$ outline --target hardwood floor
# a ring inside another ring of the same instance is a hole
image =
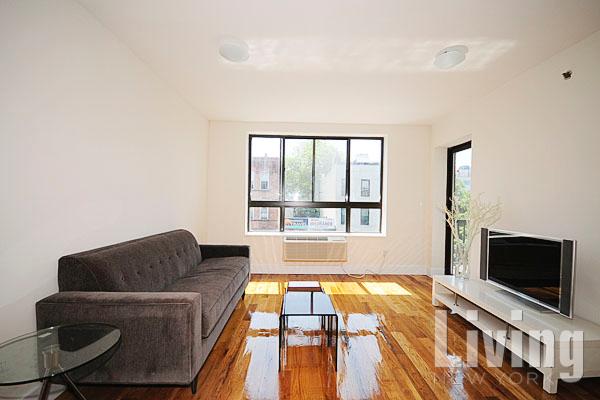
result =
[[[121,387],[83,386],[82,391],[91,400],[122,400],[145,399],[151,400],[232,399],[589,399],[600,398],[600,378],[584,379],[577,383],[559,382],[558,395],[549,395],[541,389],[541,375],[533,368],[512,368],[507,351],[502,368],[487,367],[481,333],[479,348],[479,367],[434,368],[434,308],[431,304],[431,278],[424,276],[369,276],[360,280],[341,275],[253,275],[244,300],[240,302],[200,374],[198,392],[194,397],[188,387]],[[316,319],[291,319],[285,367],[278,374],[278,317],[284,285],[287,280],[321,280],[326,292],[330,294],[340,317],[340,351],[336,375],[327,348],[323,346]],[[448,351],[450,362],[466,358],[466,332],[473,327],[460,317],[448,315]],[[66,392],[59,400],[74,399]]]

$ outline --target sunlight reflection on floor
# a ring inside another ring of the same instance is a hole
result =
[[[368,290],[369,294],[374,295],[394,295],[409,296],[412,294],[397,283],[393,282],[362,282],[361,284]]]
[[[277,330],[279,327],[279,315],[274,312],[254,312],[250,314],[250,325],[249,329],[254,330]]]
[[[269,337],[248,337],[246,343],[244,354],[250,354],[250,359],[245,380],[244,389],[246,398],[251,399],[279,399],[279,385],[277,349],[278,338],[274,336]]]
[[[368,294],[364,288],[359,285],[361,284],[354,282],[320,282],[322,288],[324,289],[325,293],[334,295],[338,294],[345,295],[364,295]]]
[[[379,320],[376,314],[366,314],[350,313],[347,317],[347,325],[346,329],[348,333],[358,333],[363,332],[377,333],[380,325]]]
[[[320,282],[321,286],[326,293],[332,295],[400,295],[404,296],[411,295],[409,291],[397,283],[393,282],[380,282],[367,281],[363,282]],[[282,295],[285,291],[285,284],[282,282],[258,281],[249,283],[246,289],[246,294],[255,295]]]
[[[400,295],[404,296],[411,295],[409,291],[397,283],[393,282],[384,282],[365,281],[361,282],[320,282],[320,283],[326,294],[335,295]]]
[[[245,291],[246,294],[255,295],[278,295],[283,294],[284,286],[282,282],[255,281],[249,282],[247,287]]]
[[[341,398],[346,399],[365,399],[372,398],[378,394],[380,390],[378,378],[379,374],[379,368],[382,361],[382,357],[376,335],[374,335],[348,337],[347,352],[342,355],[343,361],[341,363],[345,371],[339,374],[339,393]]]

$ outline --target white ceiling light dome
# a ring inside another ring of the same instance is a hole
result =
[[[242,40],[233,38],[229,38],[221,41],[219,48],[219,53],[222,57],[228,61],[236,63],[247,61],[249,58],[249,47],[247,43]]]
[[[441,69],[449,69],[454,67],[461,63],[466,59],[466,55],[468,51],[468,47],[464,45],[456,45],[445,48],[438,53],[435,58],[434,63],[435,66]]]

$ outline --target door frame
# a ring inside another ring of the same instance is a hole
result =
[[[446,187],[446,207],[450,208],[452,205],[451,199],[453,194],[454,180],[454,155],[458,152],[472,148],[471,140],[448,148],[447,153]],[[451,256],[452,254],[452,237],[451,230],[446,221],[446,217],[444,213],[445,235],[445,260],[444,273],[449,276],[452,272],[451,266],[452,262]]]

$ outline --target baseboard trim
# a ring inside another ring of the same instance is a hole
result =
[[[329,274],[344,275],[348,273],[360,275],[365,273],[369,274],[386,275],[429,275],[429,268],[425,266],[414,265],[388,266],[384,268],[376,267],[352,267],[337,265],[295,265],[278,265],[274,266],[264,265],[252,265],[251,270],[252,274],[265,274],[284,275],[288,274],[299,275],[324,275]]]
[[[443,267],[437,267],[435,268],[430,268],[429,274],[430,276],[439,275],[444,275],[445,273],[445,268]]]

